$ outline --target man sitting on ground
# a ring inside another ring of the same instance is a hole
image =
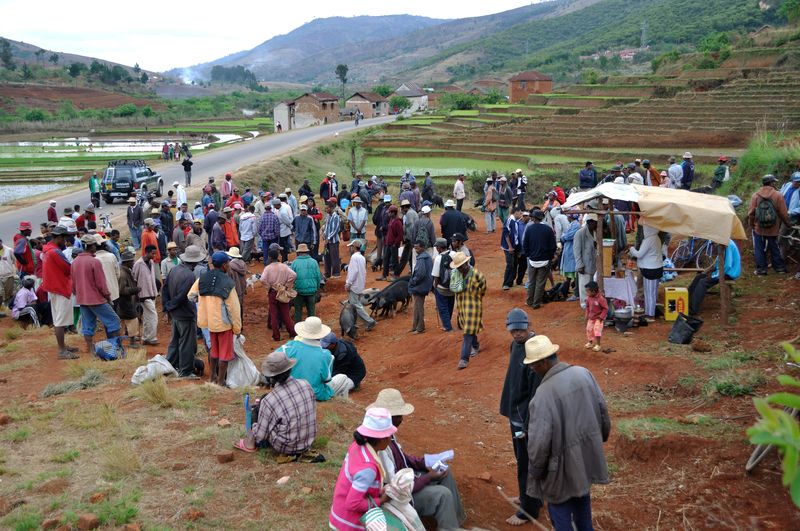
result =
[[[291,359],[298,361],[292,370],[292,376],[296,378],[306,380],[311,386],[318,401],[326,401],[335,395],[334,388],[330,384],[332,377],[332,355],[320,346],[320,340],[331,332],[331,328],[323,324],[319,318],[313,316],[300,323],[296,324],[294,328],[299,338],[290,341],[279,347],[278,351],[283,352]]]
[[[233,446],[246,452],[253,452],[257,448],[265,448],[270,447],[280,454],[293,456],[301,454],[309,449],[316,435],[316,407],[314,391],[306,380],[292,378],[291,373],[298,360],[290,360],[284,352],[277,351],[268,355],[261,366],[261,372],[268,378],[273,390],[261,398],[258,408],[258,418],[243,439]]]
[[[350,391],[358,389],[362,380],[366,375],[365,365],[354,344],[343,339],[338,339],[332,331],[319,341],[321,347],[330,351],[333,356],[333,367],[332,371],[333,377],[330,385],[334,388],[335,394],[347,397]]]
[[[688,288],[689,296],[689,315],[697,315],[708,290],[719,283],[719,259],[717,259],[712,267],[705,271],[698,273]],[[733,240],[730,240],[726,249],[723,268],[726,280],[735,280],[741,275],[741,259],[739,250]]]

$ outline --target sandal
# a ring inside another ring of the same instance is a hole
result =
[[[596,345],[591,349],[595,352],[600,352],[601,350],[601,349],[600,345]]]
[[[589,349],[591,349],[593,347],[593,343],[591,342],[587,342],[584,346],[584,348]]]
[[[252,449],[246,447],[244,439],[241,439],[237,442],[233,444],[234,448],[242,451],[248,453],[252,453],[256,452],[256,448]]]

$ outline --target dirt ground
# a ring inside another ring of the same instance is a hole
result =
[[[70,101],[77,109],[96,108],[115,108],[127,103],[133,103],[139,106],[150,106],[154,109],[163,109],[163,105],[154,101],[141,98],[135,98],[125,94],[102,90],[78,87],[12,84],[1,84],[0,89],[0,102],[6,99],[14,103],[10,105],[0,105],[9,109],[22,105],[33,108],[40,108],[52,111],[57,110],[62,101]]]
[[[277,464],[272,454],[236,455],[232,463],[218,464],[215,454],[228,450],[242,431],[242,391],[221,389],[204,383],[168,382],[164,408],[128,384],[132,370],[143,361],[144,352],[133,352],[128,360],[113,363],[55,361],[53,336],[48,330],[20,332],[8,318],[0,320],[0,387],[9,424],[0,427],[0,522],[10,528],[33,529],[48,517],[74,525],[81,514],[93,511],[109,526],[135,522],[148,529],[191,528],[325,529],[333,485],[346,447],[366,405],[385,387],[397,387],[416,408],[398,433],[406,451],[415,454],[453,449],[456,457],[452,466],[468,515],[467,528],[512,529],[503,522],[514,511],[497,490],[516,497],[515,466],[507,420],[498,414],[499,397],[508,361],[510,337],[503,324],[509,309],[524,305],[524,289],[501,290],[504,261],[496,234],[475,232],[468,243],[488,281],[480,353],[464,371],[456,371],[461,336],[441,332],[431,296],[426,302],[426,334],[410,335],[410,312],[383,321],[356,341],[369,373],[350,401],[336,400],[318,406],[318,448],[329,460],[323,464]],[[756,420],[750,392],[760,396],[778,388],[774,378],[782,369],[779,343],[796,335],[800,283],[781,276],[753,277],[752,251],[744,249],[743,278],[735,284],[733,325],[723,326],[718,321],[719,296],[708,295],[701,316],[706,320],[698,336],[712,348],[704,354],[665,341],[671,324],[660,321],[624,336],[608,328],[603,341],[610,354],[584,351],[583,317],[577,303],[552,303],[529,313],[533,329],[561,345],[560,358],[591,370],[606,395],[612,418],[612,435],[605,447],[612,481],[592,489],[594,525],[598,529],[800,529],[800,515],[781,486],[778,458],[773,454],[749,477],[743,470],[751,449],[744,431]],[[246,296],[245,349],[257,365],[276,346],[265,327],[266,295],[260,287]],[[45,399],[40,396],[45,385],[79,377],[89,368],[100,369],[106,380],[99,387]],[[339,301],[344,300],[343,278],[329,280],[317,313],[338,332]],[[170,329],[159,323],[160,346],[147,348],[148,357],[165,351]],[[739,397],[721,395],[733,384],[750,385]],[[367,287],[382,285],[369,272]],[[685,274],[672,285],[687,285],[691,279]],[[70,336],[69,343],[79,346],[79,337]],[[290,476],[286,484],[275,484],[283,476]],[[540,523],[550,526],[543,510]]]

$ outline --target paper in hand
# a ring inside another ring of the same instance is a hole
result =
[[[435,465],[440,464],[444,465],[445,462],[454,459],[454,451],[451,449],[442,452],[438,454],[425,454],[424,457],[425,462],[425,466],[429,468],[435,468]],[[446,464],[445,467],[446,470]]]

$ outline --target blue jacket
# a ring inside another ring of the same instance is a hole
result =
[[[580,170],[579,175],[579,188],[594,188],[597,184],[597,174],[596,170],[592,169],[585,168]]]
[[[695,172],[695,166],[692,160],[687,159],[682,162],[681,166],[683,170],[683,174],[682,187],[685,189],[689,189],[693,181]]]
[[[532,223],[526,228],[523,239],[523,253],[530,261],[534,261],[552,260],[557,250],[554,231],[547,225],[543,223]]]
[[[293,231],[295,236],[295,240],[298,245],[301,243],[305,243],[309,246],[316,242],[316,234],[313,219],[309,216],[297,216],[293,222]]]
[[[298,255],[292,262],[290,267],[297,275],[294,284],[294,289],[301,295],[314,295],[318,290],[321,279],[320,270],[318,262],[307,254],[303,255]]]
[[[724,264],[724,273],[726,277],[731,280],[737,279],[741,273],[741,259],[739,250],[733,240],[730,240],[726,250]],[[712,278],[719,278],[719,261],[718,259],[716,265],[711,275]]]
[[[432,270],[433,261],[427,252],[423,252],[417,256],[416,265],[415,265],[408,285],[408,289],[411,294],[420,295],[425,295],[431,291],[433,283]]]
[[[580,228],[580,224],[577,220],[573,220],[569,226],[565,234],[562,235],[561,240],[563,245],[560,268],[562,273],[573,273],[577,271],[573,248],[575,235]]]

